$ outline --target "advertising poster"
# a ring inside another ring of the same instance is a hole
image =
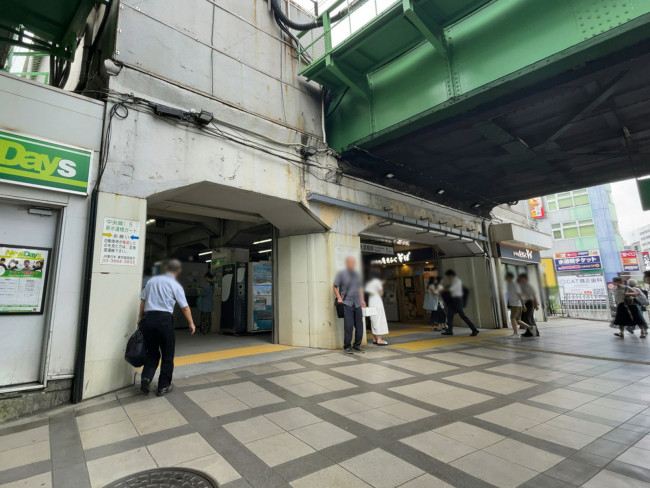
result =
[[[0,245],[0,314],[37,314],[43,312],[43,305],[47,272],[51,250],[11,245]]]
[[[603,270],[600,257],[598,250],[589,250],[587,251],[579,251],[560,253],[556,253],[554,261],[556,271],[561,272],[572,271]]]
[[[606,299],[607,293],[607,286],[603,275],[598,274],[596,275],[562,275],[558,276],[558,284],[560,288],[560,292],[562,299],[566,295],[579,295],[585,299],[593,298],[601,300]]]
[[[644,270],[650,270],[650,252],[643,252],[642,254],[644,265]]]
[[[620,253],[624,272],[625,271],[640,271],[640,267],[639,262],[636,251],[621,251]]]

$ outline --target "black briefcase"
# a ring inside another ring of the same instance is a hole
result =
[[[134,367],[140,367],[144,365],[146,358],[146,346],[142,332],[138,328],[128,340],[125,353],[125,360]]]

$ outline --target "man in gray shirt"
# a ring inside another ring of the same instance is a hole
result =
[[[333,286],[336,297],[338,303],[343,304],[344,310],[344,349],[346,353],[351,354],[355,351],[359,353],[365,353],[361,348],[361,343],[363,336],[363,325],[362,308],[366,307],[359,274],[356,270],[356,260],[352,257],[346,258],[346,268],[337,273]],[[355,338],[353,349],[351,346],[353,328],[355,332]]]
[[[157,396],[162,396],[172,391],[173,387],[171,383],[174,365],[175,343],[175,337],[173,321],[173,315],[174,304],[178,304],[189,324],[190,333],[194,334],[196,328],[182,286],[178,283],[177,278],[181,271],[181,263],[175,259],[171,259],[167,264],[165,274],[153,277],[147,283],[140,296],[141,300],[138,323],[144,338],[147,351],[147,356],[141,376],[141,391],[148,393],[159,362],[161,366],[157,392]]]

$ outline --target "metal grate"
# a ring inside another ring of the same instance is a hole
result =
[[[217,488],[218,484],[207,475],[193,470],[178,468],[158,468],[131,475],[106,485],[105,488]]]

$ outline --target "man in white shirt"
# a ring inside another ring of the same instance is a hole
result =
[[[540,306],[534,288],[530,285],[527,274],[523,273],[517,277],[517,283],[520,287],[522,296],[524,300],[524,304],[525,310],[522,310],[522,320],[533,328],[536,336],[540,336],[536,323],[534,315],[536,310],[539,310]],[[521,337],[532,337],[535,335],[528,329]]]
[[[518,331],[518,325],[529,331],[532,327],[522,321],[522,312],[526,310],[525,301],[522,295],[520,287],[514,280],[514,273],[507,272],[505,276],[508,308],[510,309],[510,319],[513,330],[513,334],[509,337],[514,338],[519,338]]]
[[[160,372],[157,392],[157,396],[162,396],[172,391],[173,387],[171,383],[174,365],[175,343],[175,337],[173,319],[173,309],[177,302],[189,324],[190,333],[194,335],[195,327],[190,310],[182,287],[176,280],[182,269],[180,261],[173,259],[167,263],[165,274],[156,276],[149,280],[140,295],[141,300],[138,323],[143,336],[147,350],[147,356],[141,375],[141,391],[149,393],[150,385],[160,361]]]
[[[443,296],[446,296],[445,302],[447,305],[447,328],[441,335],[453,335],[453,319],[457,313],[472,331],[471,336],[477,336],[480,332],[464,312],[464,288],[462,282],[453,270],[448,270],[444,273],[449,283],[443,292]]]

